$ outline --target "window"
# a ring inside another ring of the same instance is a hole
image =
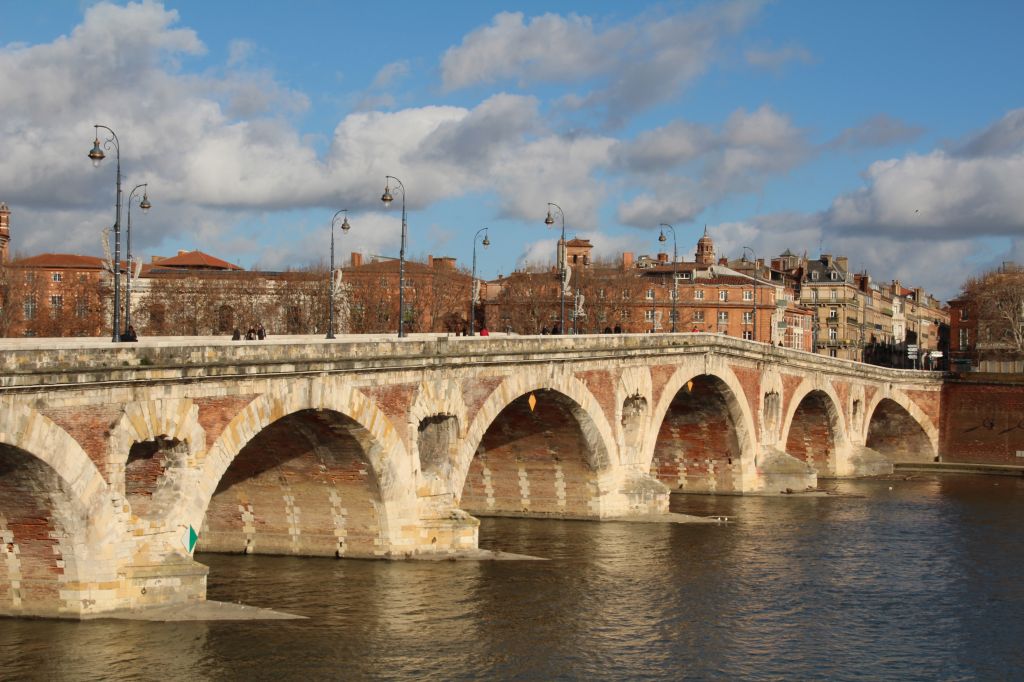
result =
[[[649,288],[646,292],[646,299],[649,300],[654,300],[655,296],[655,293],[653,288]]]
[[[85,282],[87,278],[86,274],[81,272],[78,276],[78,281],[81,282]]]
[[[832,319],[837,319],[838,317],[838,309],[834,307],[833,307],[829,309],[829,318]]]
[[[811,292],[811,300],[815,303],[818,299],[818,292],[816,289],[812,289]]]
[[[602,288],[598,290],[598,296],[599,300],[604,300],[606,295],[606,289]]]
[[[628,300],[630,297],[630,292],[627,290],[623,290],[621,296],[623,300]]]
[[[752,311],[743,312],[742,317],[743,324],[751,324],[753,321],[753,315]]]
[[[753,340],[753,335],[752,331],[747,330],[742,332],[742,338],[746,340]]]
[[[838,337],[838,331],[836,327],[831,327],[828,331],[828,336],[830,341],[837,341]]]
[[[653,310],[646,310],[645,313],[645,319],[648,321],[653,321],[655,318],[655,311]]]
[[[811,273],[811,277],[812,281],[818,281],[819,277],[819,272],[815,271]]]
[[[692,274],[688,271],[680,273],[679,272],[679,277],[684,280],[689,280]]]
[[[836,349],[830,349],[829,352],[829,356],[834,358],[837,357],[837,353]]]
[[[385,289],[386,289],[388,285],[388,281],[386,277],[381,277],[379,281],[379,286]]]
[[[698,322],[703,322],[705,318],[704,317],[704,310],[693,311],[693,321]]]
[[[703,300],[704,298],[704,291],[701,289],[698,289],[694,290],[694,299],[697,300]]]
[[[830,299],[834,301],[838,299],[838,297],[837,290],[833,289],[831,290],[830,291]]]
[[[724,290],[720,290],[719,293],[719,300],[724,302],[728,300],[728,291]]]
[[[959,331],[959,346],[962,350],[969,347],[969,330],[962,328]]]
[[[960,320],[961,320],[965,321],[969,319],[969,313],[967,309],[965,308],[961,308],[960,311]]]
[[[76,305],[75,313],[76,317],[80,318],[84,318],[88,313],[88,307],[84,301],[78,301]]]
[[[834,281],[838,280],[838,273],[835,271],[831,271],[830,274],[830,279]]]
[[[63,299],[62,295],[50,295],[50,304],[52,311],[56,312],[62,309]]]
[[[678,311],[674,310],[673,309],[670,313],[670,321],[675,322],[679,321],[679,316]]]
[[[743,300],[746,301],[752,301],[754,297],[753,295],[753,291],[751,290],[744,290],[743,293]]]
[[[61,282],[62,280],[62,273],[58,272],[52,272],[51,275],[52,282]]]
[[[729,315],[728,311],[719,311],[717,317],[718,321],[721,323],[727,323],[728,321]]]
[[[24,312],[24,316],[27,320],[31,320],[35,319],[37,306],[36,301],[34,297],[30,297],[25,301],[23,306]]]

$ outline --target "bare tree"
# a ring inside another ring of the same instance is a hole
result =
[[[1011,264],[1004,264],[1002,268],[968,280],[964,285],[962,298],[969,302],[978,316],[978,325],[981,341],[1008,346],[1010,350],[1024,354],[1024,268]]]

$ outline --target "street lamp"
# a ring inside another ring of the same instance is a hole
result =
[[[404,326],[404,280],[405,258],[407,235],[406,202],[406,195],[404,184],[394,176],[386,175],[386,187],[380,199],[387,208],[393,200],[390,190],[390,181],[394,180],[402,192],[402,210],[400,260],[399,305],[399,321],[398,334],[399,338],[405,337]]]
[[[676,271],[677,265],[677,249],[676,234],[673,226],[665,223],[661,223],[660,227],[669,229],[673,236],[673,269],[672,273],[673,279],[673,294],[671,318],[671,332],[676,333],[676,326],[678,290],[678,279]],[[668,241],[663,230],[661,230],[659,236],[659,242],[663,242]]]
[[[330,226],[330,270],[329,293],[329,324],[326,339],[335,339],[334,328],[334,306],[335,282],[334,269],[334,246],[335,224],[338,216],[344,214],[343,222],[340,227],[343,232],[347,233],[351,227],[347,219],[347,209],[343,209],[336,212],[332,218]]]
[[[114,287],[113,296],[113,325],[112,342],[120,342],[120,336],[120,223],[122,203],[121,172],[119,146],[119,141],[113,130],[106,126],[94,123],[96,133],[93,147],[87,156],[93,161],[93,166],[98,168],[105,155],[101,147],[98,132],[101,127],[111,135],[104,141],[103,148],[109,149],[112,145],[116,155],[116,195],[114,231],[115,235],[115,250],[113,266]]]
[[[756,255],[752,248],[744,245],[743,250],[744,256],[747,251],[750,251],[754,266],[754,284],[753,319],[753,339],[756,343],[757,339],[757,315],[758,281],[757,274],[758,268]]]
[[[127,269],[125,315],[125,327],[126,331],[131,325],[131,286],[133,274],[133,258],[131,244],[131,209],[136,191],[142,188],[143,194],[139,203],[140,208],[144,213],[148,213],[151,205],[148,199],[148,183],[143,183],[136,186],[131,190],[127,203],[127,242],[126,246],[127,254]]]
[[[561,308],[560,319],[559,333],[563,335],[566,333],[565,324],[565,233],[565,226],[564,213],[559,205],[548,201],[548,211],[544,222],[549,227],[553,226],[555,221],[552,215],[551,206],[558,210],[561,221],[561,237],[558,250],[558,262],[560,293],[560,304]]]
[[[475,310],[476,288],[476,245],[481,233],[485,234],[481,244],[486,248],[490,245],[487,228],[482,228],[474,234],[473,247],[473,254],[471,284],[470,299],[470,336],[475,336]]]

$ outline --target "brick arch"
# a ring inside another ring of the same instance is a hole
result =
[[[664,387],[657,404],[653,409],[651,423],[651,434],[648,439],[644,456],[644,466],[648,469],[653,467],[658,435],[667,416],[670,408],[678,393],[691,381],[702,376],[708,376],[720,382],[726,389],[721,393],[730,417],[735,427],[735,435],[739,450],[740,481],[737,488],[745,490],[751,486],[749,481],[755,474],[757,447],[753,414],[747,402],[743,388],[735,373],[723,362],[716,362],[714,358],[694,358],[676,370]]]
[[[588,444],[587,461],[599,475],[618,465],[613,432],[598,401],[583,382],[570,375],[535,369],[528,369],[509,376],[491,392],[466,430],[462,446],[459,450],[457,465],[452,471],[451,488],[458,500],[461,496],[473,459],[488,429],[502,411],[520,397],[538,391],[554,391],[568,399],[572,406],[572,411]]]
[[[108,457],[111,464],[113,486],[123,494],[131,507],[132,515],[141,519],[149,530],[154,523],[169,523],[177,525],[179,520],[166,517],[165,511],[174,505],[181,491],[194,484],[198,469],[190,465],[206,448],[206,433],[198,420],[199,408],[192,400],[187,398],[132,402],[125,405],[122,415],[112,429],[108,447]],[[133,451],[143,444],[154,446],[149,452],[150,456],[132,460]],[[164,450],[162,445],[174,444],[173,450]]]
[[[0,409],[0,528],[0,615],[71,616],[123,605],[115,601],[114,590],[98,588],[97,584],[118,584],[118,544],[127,535],[121,518],[111,500],[110,488],[80,445],[56,424],[28,407],[6,406]]]
[[[16,448],[39,460],[53,470],[74,497],[88,510],[97,510],[107,506],[98,502],[109,497],[109,487],[99,470],[78,442],[55,423],[31,408],[15,405],[8,405],[0,408],[0,443]]]
[[[900,406],[917,424],[927,437],[930,446],[929,459],[935,456],[938,452],[939,434],[938,429],[920,407],[902,391],[898,389],[892,388],[884,392],[876,392],[864,413],[863,423],[861,436],[866,445],[871,423],[875,416],[875,413],[882,401],[888,399]]]
[[[808,396],[821,398],[830,430],[831,442],[826,444],[826,448],[831,448],[830,465],[832,471],[818,471],[819,475],[834,475],[839,471],[845,471],[847,468],[841,460],[849,455],[849,439],[842,402],[830,382],[804,379],[797,387],[789,400],[779,441],[780,445],[790,454],[787,448],[797,412]]]
[[[239,453],[261,431],[281,419],[304,410],[332,411],[351,419],[359,426],[361,432],[357,438],[363,447],[363,455],[377,482],[381,503],[387,507],[390,503],[405,502],[414,496],[414,484],[409,457],[395,427],[373,401],[356,388],[336,377],[322,377],[309,380],[304,386],[298,387],[290,383],[277,383],[273,390],[252,401],[234,417],[208,451],[202,463],[194,495],[184,502],[185,507],[179,516],[198,528],[204,519],[207,509],[221,479]]]

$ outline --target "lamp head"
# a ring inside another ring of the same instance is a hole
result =
[[[544,221],[544,223],[548,226],[552,226],[555,222],[552,215],[551,211],[549,210]]]
[[[389,189],[389,185],[386,183],[385,189],[381,197],[381,201],[384,203],[385,207],[389,207],[393,200],[393,197]]]
[[[143,197],[139,205],[141,209],[144,213],[148,213],[149,209],[151,208],[151,204],[148,199],[148,192],[146,192]]]
[[[661,242],[666,242],[667,240],[663,230],[661,230],[659,236],[658,241]]]
[[[105,155],[100,146],[98,135],[94,141],[94,145],[92,149],[88,154],[88,156],[92,161],[94,167],[99,167],[100,163],[105,157]]]
[[[347,219],[347,215],[343,218],[343,222],[341,226],[341,230],[345,233],[347,233],[351,228],[351,227]]]
[[[490,244],[489,237],[488,239],[488,235],[485,231],[485,235],[482,244],[485,248],[489,246]]]

